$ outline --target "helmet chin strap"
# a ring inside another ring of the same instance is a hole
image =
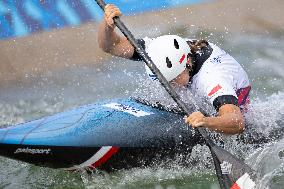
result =
[[[190,78],[191,79],[193,75],[194,71],[192,68],[192,67],[189,66],[187,67]]]
[[[193,71],[193,61],[191,60],[190,53],[187,55],[187,58],[186,69],[188,69],[188,71],[190,78],[189,80],[191,80],[193,73],[194,69]]]

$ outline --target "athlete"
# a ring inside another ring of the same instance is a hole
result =
[[[194,128],[199,127],[205,127],[218,132],[226,134],[238,134],[244,132],[244,118],[242,112],[246,107],[249,102],[249,93],[251,89],[247,74],[236,60],[217,46],[204,40],[196,40],[186,39],[173,35],[165,35],[154,39],[146,38],[137,40],[140,45],[144,48],[155,64],[170,84],[178,85],[182,87],[189,87],[195,93],[200,96],[208,99],[218,112],[217,117],[207,117],[200,112],[195,112],[185,117],[185,122],[189,124]],[[112,4],[108,4],[105,8],[105,16],[99,28],[98,37],[98,42],[101,49],[110,54],[121,57],[133,60],[142,60],[126,38],[118,35],[115,31],[115,27],[113,19],[116,16],[122,16],[119,8]],[[147,74],[155,80],[155,75],[146,67]]]

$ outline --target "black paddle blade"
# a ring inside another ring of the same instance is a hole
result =
[[[255,185],[256,175],[255,171],[243,162],[222,148],[215,145],[210,148],[219,182],[222,189],[253,189]]]

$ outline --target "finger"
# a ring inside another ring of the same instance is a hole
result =
[[[114,17],[122,15],[120,14],[122,13],[118,10],[115,11],[108,14],[105,14],[106,19],[108,20],[112,20]]]
[[[189,120],[191,120],[194,116],[193,117],[194,114],[193,113],[187,116],[188,121]]]
[[[119,11],[120,13],[120,9],[117,7],[113,7],[111,10],[112,12]]]
[[[111,23],[112,18],[108,17],[110,16],[105,15],[105,20],[109,26],[110,21]]]
[[[118,8],[116,7],[107,6],[109,7],[105,8],[105,12],[104,10],[105,14],[105,15],[109,16],[113,11],[114,13],[114,9]]]
[[[118,7],[114,6],[108,6],[105,10],[106,15],[107,14],[111,14],[112,12],[119,11],[120,13],[120,9]]]
[[[113,4],[107,4],[104,9],[105,11],[112,8],[113,7],[117,7]]]
[[[197,127],[201,127],[205,126],[205,122],[203,118],[197,118],[193,123],[194,126]]]
[[[112,12],[109,16],[110,18],[114,18],[114,17],[122,15],[121,14],[121,12],[119,10],[117,11]]]
[[[187,117],[186,121],[185,119],[186,123],[191,124],[193,122],[193,118],[189,117]]]
[[[189,118],[189,122],[192,124],[199,118],[194,115],[191,115]]]
[[[195,129],[196,127],[200,127],[204,124],[203,123],[197,120],[196,120],[193,125],[194,125]]]
[[[198,122],[200,123],[196,123],[195,126],[196,127],[201,127],[205,124],[202,122]]]
[[[121,16],[122,14],[119,8],[115,8],[113,11],[118,15],[115,16]]]
[[[105,11],[105,15],[108,17],[115,11],[112,9],[108,9]]]
[[[192,128],[196,128],[196,124],[194,123],[192,123],[190,124]]]
[[[185,122],[186,123],[188,123],[188,117],[186,116],[184,116],[183,119]]]
[[[106,13],[105,16],[105,17],[108,21],[109,19],[110,24],[112,21],[110,21],[111,20],[116,16],[121,16],[121,13],[119,9],[115,9],[114,11],[113,9],[113,12]]]
[[[112,18],[105,17],[105,20],[108,26],[113,27],[114,27],[114,22]]]

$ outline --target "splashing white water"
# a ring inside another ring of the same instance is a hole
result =
[[[268,135],[271,131],[271,130],[284,128],[283,122],[284,123],[283,117],[284,119],[284,105],[283,101],[284,95],[283,91],[273,95],[263,100],[257,99],[252,103],[252,111],[249,111],[246,115],[247,120],[249,124],[254,125],[253,130],[257,130],[263,134]]]
[[[279,154],[282,150],[284,155],[284,138],[283,140],[284,122],[284,105],[282,102],[284,95],[283,91],[270,96],[263,100],[257,99],[252,102],[250,110],[245,114],[247,125],[247,129],[244,136],[249,135],[254,138],[250,140],[260,141],[255,137],[265,138],[266,145],[258,143],[254,144],[240,142],[238,136],[230,136],[216,135],[215,141],[220,144],[220,140],[224,142],[223,147],[238,157],[246,159],[246,162],[256,170],[259,174],[259,179],[257,187],[258,189],[267,188],[277,188],[278,184],[284,182],[284,178],[283,174],[284,170],[284,157],[279,158]],[[158,82],[153,82],[149,80],[144,80],[143,87],[136,90],[133,95],[145,98],[150,102],[154,103],[158,101],[168,108],[172,108],[177,106],[171,98],[161,86]],[[194,166],[199,168],[199,170],[204,170],[204,167],[212,171],[213,169],[209,149],[198,146],[193,149],[191,157],[188,159],[192,162],[199,162]],[[193,107],[197,104],[201,104],[190,91],[183,90],[177,90],[184,101],[188,104],[194,102]],[[195,168],[191,168],[191,171],[194,172]],[[209,156],[204,155],[209,153]]]
[[[284,149],[284,139],[281,140],[276,142],[274,142],[270,143],[258,149],[252,154],[249,156],[248,161],[253,169],[257,170],[258,176],[260,178],[256,188],[258,189],[271,188],[278,188],[282,186],[283,186],[284,180],[284,155],[283,157]]]
[[[135,98],[144,99],[150,104],[156,104],[157,102],[168,109],[177,109],[181,111],[180,109],[173,99],[160,83],[157,80],[153,81],[151,79],[140,76],[138,79],[141,84],[133,93],[132,96]],[[201,110],[209,115],[216,113],[212,105],[209,104],[206,100],[195,95],[188,89],[184,87],[175,86],[171,85],[175,91],[180,97],[183,102],[187,105],[192,112]]]

